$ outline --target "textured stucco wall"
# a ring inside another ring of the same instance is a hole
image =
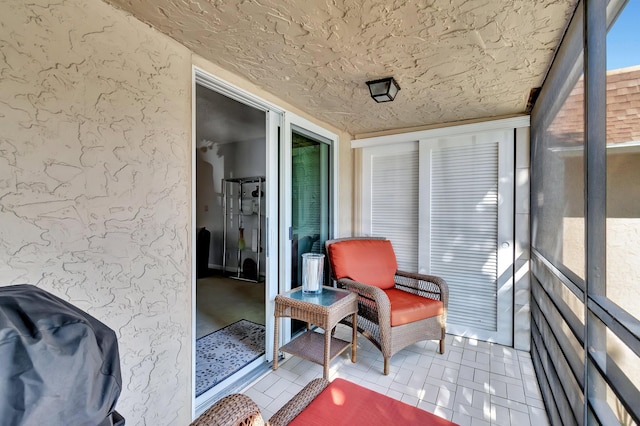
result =
[[[0,9],[0,284],[33,283],[84,309],[116,331],[119,341],[124,388],[117,408],[130,425],[160,425],[187,424],[191,419],[191,345],[190,204],[191,54],[187,49],[101,1],[64,0],[24,2],[20,0],[3,0]]]

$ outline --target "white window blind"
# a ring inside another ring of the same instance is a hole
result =
[[[416,272],[418,255],[418,214],[419,210],[418,191],[418,157],[417,144],[411,144],[406,146],[389,149],[385,147],[369,148],[364,150],[365,166],[367,170],[364,175],[368,180],[364,186],[363,191],[370,200],[362,205],[368,207],[368,216],[363,231],[367,235],[385,237],[391,241],[398,261],[398,268],[405,271]]]
[[[498,211],[498,142],[478,143],[469,138],[469,143],[430,146],[430,203],[429,268],[431,274],[441,276],[448,282],[450,291],[448,323],[478,330],[497,331],[497,259]]]

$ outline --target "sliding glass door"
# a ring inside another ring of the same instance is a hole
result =
[[[316,136],[295,127],[292,130],[292,146],[291,153],[292,169],[291,192],[291,289],[301,285],[302,255],[306,253],[322,253],[324,242],[328,239],[330,226],[329,171],[329,157],[330,145]]]
[[[282,183],[282,191],[285,195],[282,201],[282,207],[285,213],[281,223],[283,231],[282,238],[282,272],[281,291],[299,287],[302,281],[302,255],[306,253],[324,253],[324,242],[333,236],[333,180],[332,176],[334,147],[338,137],[312,123],[293,115],[287,115],[285,119],[285,141],[281,151],[282,165],[282,174],[285,178]],[[285,332],[289,324],[284,324],[285,336],[289,336],[304,325],[294,322],[289,332]],[[325,283],[329,282],[328,274],[325,274]]]
[[[329,238],[330,219],[329,176],[329,158],[330,144],[322,140],[315,135],[294,126],[291,130],[291,138],[292,142],[291,151],[291,226],[290,230],[291,260],[291,288],[299,287],[302,282],[302,255],[306,253],[322,253],[325,240]],[[292,334],[303,328],[305,324],[299,321],[292,321]]]
[[[193,275],[192,287],[193,307],[193,345],[191,349],[194,418],[231,389],[242,387],[244,383],[267,369],[273,353],[274,318],[272,301],[279,290],[280,277],[279,260],[280,171],[280,144],[283,125],[283,112],[272,105],[237,91],[203,71],[196,70],[194,86],[194,122],[192,147]],[[220,337],[229,335],[252,336],[250,345],[229,345]],[[218,359],[231,359],[226,351],[233,351],[236,356],[222,367]]]

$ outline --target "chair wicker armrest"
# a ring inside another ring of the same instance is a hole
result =
[[[231,394],[219,400],[196,419],[190,426],[260,426],[265,425],[258,406],[250,397],[242,394]]]
[[[413,292],[422,296],[442,301],[445,306],[448,306],[449,290],[446,281],[440,277],[431,275],[412,273],[404,271],[396,271],[396,286],[403,290]]]
[[[269,419],[268,425],[273,426],[284,426],[288,424],[297,416],[328,386],[330,382],[323,378],[318,378],[313,380],[309,383]]]
[[[363,296],[367,297],[376,301],[376,303],[389,303],[388,298],[385,294],[383,290],[377,287],[358,282],[348,278],[343,278],[337,281],[342,287],[346,289],[357,293]]]
[[[347,278],[342,279],[338,280],[338,283],[346,289],[358,293],[359,297],[360,311],[360,315],[366,315],[362,308],[366,301],[362,299],[365,298],[375,302],[367,304],[369,309],[377,312],[377,316],[376,323],[383,327],[391,327],[390,316],[391,309],[390,300],[383,290],[377,287],[361,283]]]

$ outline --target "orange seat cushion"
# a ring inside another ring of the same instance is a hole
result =
[[[349,278],[353,280],[384,289],[389,289],[395,286],[394,278],[397,270],[397,262],[393,248],[389,240],[350,240],[333,243],[329,247],[329,259],[336,279]]]
[[[428,318],[440,315],[444,312],[444,307],[441,301],[430,299],[398,289],[389,289],[384,291],[389,298],[391,306],[391,326],[397,326]]]
[[[330,384],[288,425],[299,426],[334,426],[347,425],[351,426],[402,425],[447,426],[456,425],[447,420],[413,406],[345,380],[337,378]]]

